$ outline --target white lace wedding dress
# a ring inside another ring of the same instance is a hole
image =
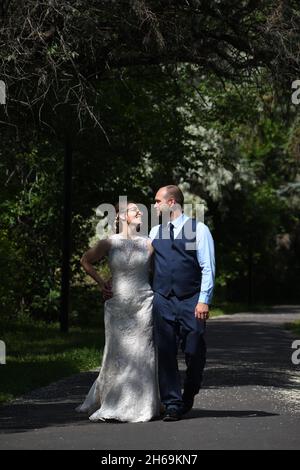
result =
[[[83,404],[75,410],[82,412],[87,412],[91,421],[111,419],[127,422],[146,422],[159,415],[160,405],[157,372],[157,356],[153,338],[153,330],[152,307],[153,294],[149,282],[149,268],[150,256],[147,245],[147,238],[140,236],[130,239],[125,239],[118,234],[110,236],[111,246],[109,253],[109,265],[111,270],[113,282],[113,297],[104,303],[105,339],[102,366],[98,377],[91,388]]]

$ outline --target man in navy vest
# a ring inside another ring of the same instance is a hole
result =
[[[156,340],[158,351],[158,371],[161,400],[165,408],[163,421],[176,421],[193,407],[194,397],[199,391],[206,359],[206,346],[204,337],[206,321],[209,317],[209,305],[211,301],[214,284],[215,269],[214,244],[210,231],[206,225],[186,216],[183,212],[184,197],[181,191],[177,186],[169,185],[159,189],[155,197],[155,205],[158,215],[162,215],[163,223],[152,228],[149,235],[154,249],[154,262],[153,283],[154,297],[153,306]],[[177,355],[179,343],[185,355],[186,369],[183,395],[181,391],[181,382],[178,368]]]

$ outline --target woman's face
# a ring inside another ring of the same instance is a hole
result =
[[[132,225],[136,226],[141,224],[142,222],[142,216],[143,214],[139,209],[136,204],[132,203],[129,203],[127,207],[127,221],[128,225]]]

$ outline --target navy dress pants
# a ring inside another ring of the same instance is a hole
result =
[[[181,347],[185,357],[185,362],[187,367],[184,380],[184,393],[185,397],[192,397],[199,392],[201,385],[204,367],[206,360],[206,347],[204,335],[206,326],[206,322],[195,318],[194,312],[199,296],[199,292],[187,298],[179,299],[173,295],[167,298],[156,292],[155,292],[153,301],[154,331],[158,354],[158,371],[161,400],[166,407],[179,408],[183,405],[180,374],[179,373],[177,357],[179,347]]]

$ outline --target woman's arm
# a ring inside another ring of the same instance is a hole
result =
[[[106,290],[105,282],[98,273],[92,264],[100,260],[107,255],[110,249],[110,241],[107,239],[104,240],[101,240],[94,246],[85,252],[81,258],[80,262],[87,274],[91,276],[97,283],[104,294],[105,288]]]
[[[148,239],[147,242],[147,246],[150,253],[150,257],[149,272],[149,278],[150,283],[151,287],[153,283],[154,265],[154,250],[151,239]]]
[[[151,239],[147,239],[147,247],[151,255],[154,253],[154,249],[152,244],[152,240]]]

